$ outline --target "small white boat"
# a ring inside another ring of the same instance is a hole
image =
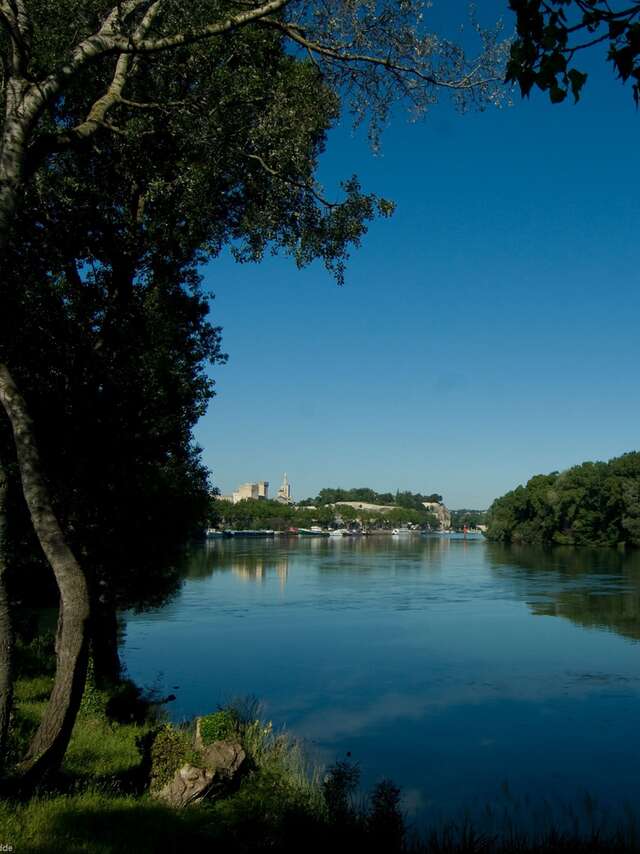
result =
[[[340,537],[347,536],[348,532],[344,529],[337,529],[329,532],[329,536],[332,537]]]
[[[397,528],[392,530],[392,536],[405,536],[412,535],[414,532],[408,528]]]

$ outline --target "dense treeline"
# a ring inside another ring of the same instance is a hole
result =
[[[489,510],[487,536],[495,541],[546,544],[551,543],[590,546],[640,545],[640,452],[630,452],[606,462],[586,462],[563,472],[535,476],[524,486],[520,486],[495,501]]]
[[[326,505],[314,507],[292,506],[269,500],[261,501],[248,499],[235,504],[225,501],[213,501],[210,523],[214,526],[219,526],[237,530],[254,530],[258,529],[279,530],[286,530],[290,528],[308,528],[313,525],[319,525],[323,527],[340,527],[357,523],[369,528],[392,528],[397,526],[411,524],[433,529],[438,526],[437,518],[423,507],[419,510],[403,507],[397,507],[390,511],[382,512],[358,510],[349,506],[332,506]]]
[[[402,491],[379,493],[370,488],[363,487],[350,489],[334,488],[322,488],[315,498],[310,498],[300,504],[321,506],[343,501],[360,501],[366,503],[382,505],[395,505],[406,508],[420,511],[424,509],[423,502],[442,502],[442,496],[438,494],[423,495],[419,493],[413,493],[409,491]]]
[[[460,509],[450,511],[451,517],[451,527],[455,530],[461,530],[466,526],[470,528],[475,528],[479,525],[486,524],[487,510]]]

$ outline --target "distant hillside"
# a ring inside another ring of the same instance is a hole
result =
[[[614,546],[622,544],[640,547],[640,452],[630,452],[606,462],[586,462],[560,473],[556,472],[531,478],[525,486],[520,486],[495,501],[488,511],[488,538],[496,541],[546,544],[551,543],[591,546]]]
[[[442,503],[442,496],[438,494],[423,495],[419,493],[412,493],[408,491],[401,491],[382,493],[378,493],[372,489],[363,487],[350,489],[336,488],[323,488],[315,498],[311,498],[299,503],[303,505],[309,505],[320,506],[332,504],[339,502],[362,502],[375,505],[393,505],[409,509],[414,509],[422,511],[424,502],[433,502]]]

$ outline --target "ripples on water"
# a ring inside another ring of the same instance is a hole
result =
[[[481,812],[485,803],[508,803],[510,809],[571,811],[587,795],[608,810],[637,802],[640,794],[638,714],[640,707],[640,556],[611,551],[501,547],[480,540],[443,537],[397,538],[213,541],[189,554],[181,593],[161,610],[128,617],[124,657],[131,677],[141,684],[179,695],[171,711],[177,719],[208,711],[232,697],[254,694],[262,700],[266,716],[305,739],[308,749],[319,762],[329,762],[350,752],[361,768],[365,785],[387,775],[403,786],[406,809],[417,818],[452,815],[465,808]]]

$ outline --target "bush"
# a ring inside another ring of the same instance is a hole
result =
[[[144,752],[149,752],[150,766],[150,783],[151,789],[157,789],[162,787],[171,780],[177,770],[186,763],[197,764],[199,759],[198,754],[187,731],[175,728],[170,725],[166,725],[159,730],[151,734],[149,739],[139,745]]]
[[[342,821],[355,814],[353,803],[353,798],[360,779],[360,773],[358,765],[343,761],[339,761],[329,768],[322,785],[322,789],[325,802],[330,818]]]
[[[200,727],[200,734],[204,745],[209,745],[216,741],[222,741],[239,737],[239,731],[240,723],[238,715],[233,709],[224,709],[217,712],[204,716],[199,719]]]

